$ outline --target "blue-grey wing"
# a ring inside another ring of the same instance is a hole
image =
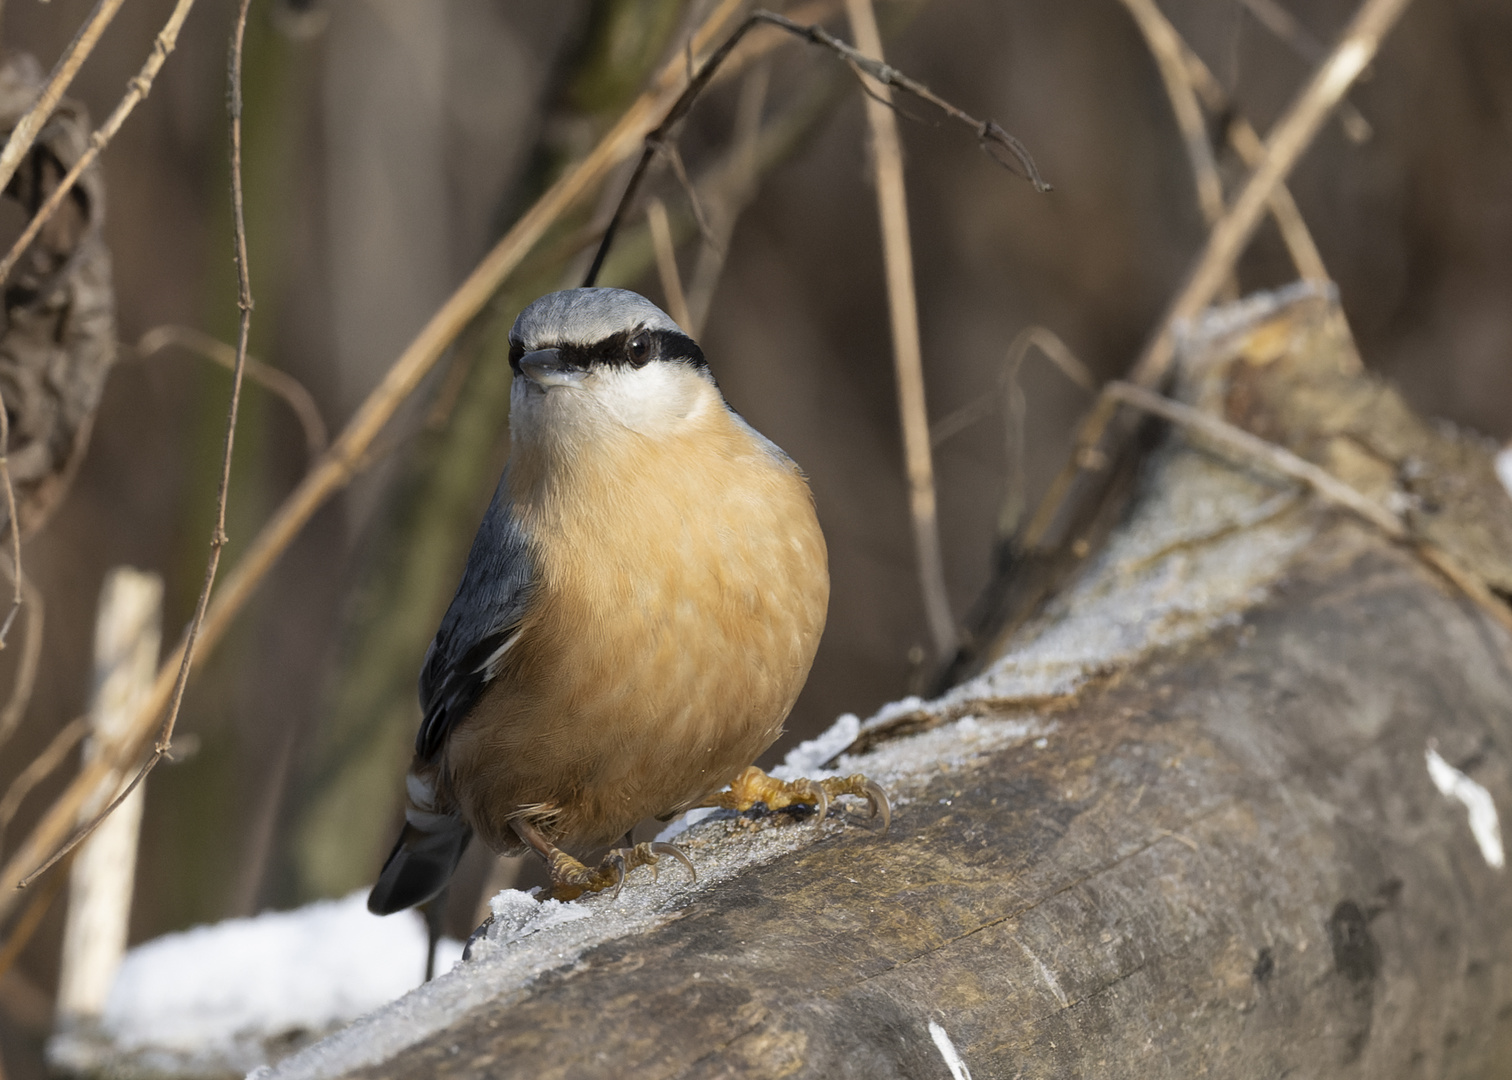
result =
[[[424,715],[416,740],[416,756],[428,761],[436,755],[452,728],[466,715],[487,685],[499,673],[519,635],[519,627],[531,597],[534,574],[526,538],[514,518],[507,492],[507,479],[502,479],[473,543],[459,588],[427,653],[419,682],[419,696]]]

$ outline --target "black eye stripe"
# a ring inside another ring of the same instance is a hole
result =
[[[622,332],[590,345],[544,341],[532,343],[532,348],[557,348],[564,362],[585,371],[597,367],[637,367],[656,359],[680,362],[698,369],[707,369],[707,363],[699,345],[686,335],[674,330],[637,328]],[[522,342],[510,341],[510,364],[517,372],[520,359],[526,350]],[[642,361],[633,360],[630,345],[635,338],[644,338],[649,346]]]

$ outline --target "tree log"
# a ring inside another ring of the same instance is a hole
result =
[[[619,897],[510,907],[475,960],[276,1067],[274,1077],[897,1077],[1494,1076],[1512,1064],[1512,904],[1496,809],[1512,806],[1512,642],[1494,585],[1469,596],[1414,541],[1397,541],[1266,471],[1172,433],[1146,463],[1133,507],[1067,590],[1018,632],[985,672],[934,702],[902,702],[861,727],[838,768],[870,773],[893,791],[897,809],[888,835],[851,817],[776,825],[725,817],[682,835],[701,881],[631,879]],[[1181,395],[1282,439],[1269,409],[1303,413],[1284,388],[1334,387],[1324,418],[1381,389],[1362,373],[1333,301],[1306,291],[1252,300],[1199,326],[1184,354]],[[1347,423],[1313,424],[1296,448],[1356,485],[1473,488],[1470,550],[1512,523],[1512,507],[1475,440],[1426,427],[1401,409],[1367,455]],[[1412,512],[1434,518],[1434,552],[1456,547],[1444,515],[1418,504]],[[1455,476],[1426,477],[1438,460],[1460,461]],[[1393,438],[1412,463],[1391,462]]]

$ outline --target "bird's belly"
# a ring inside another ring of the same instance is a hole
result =
[[[818,557],[780,568],[761,558],[725,559],[713,574],[687,563],[650,575],[643,564],[629,582],[591,582],[574,596],[568,588],[541,608],[553,612],[554,624],[524,628],[519,665],[489,688],[449,742],[447,758],[453,788],[465,815],[485,841],[499,851],[517,847],[508,819],[524,813],[564,848],[586,849],[613,843],[643,818],[676,812],[722,786],[774,741],[807,675],[824,619],[828,585],[821,548]]]

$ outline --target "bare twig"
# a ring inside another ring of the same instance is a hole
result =
[[[0,800],[0,842],[21,804],[33,788],[61,765],[75,745],[88,733],[87,717],[77,717],[58,731],[41,753],[13,780]]]
[[[15,574],[20,579],[24,597],[24,633],[21,654],[10,696],[0,713],[0,746],[4,745],[15,731],[24,715],[34,688],[40,663],[45,611],[41,592],[26,575]],[[4,568],[14,574],[14,566]]]
[[[370,393],[328,451],[275,512],[224,579],[207,612],[200,633],[201,649],[210,650],[221,638],[268,571],[321,505],[353,478],[374,439],[441,356],[448,344],[490,299],[501,284],[560,215],[639,148],[652,121],[676,97],[676,81],[682,66],[680,57],[671,61],[586,158],[562,175],[514,225],[434,315]],[[152,694],[133,721],[133,735],[109,761],[106,755],[82,768],[34,827],[31,833],[0,871],[0,917],[16,900],[15,887],[68,836],[80,807],[115,767],[139,754],[172,695],[184,649],[182,644],[161,663]],[[738,11],[742,0],[722,0],[693,37],[693,49],[703,51]]]
[[[0,191],[6,188],[77,73],[125,0],[99,0],[88,18],[82,25],[56,64],[38,99],[13,129],[0,155]]]
[[[238,283],[239,328],[216,505],[216,519],[212,529],[204,578],[191,621],[184,634],[181,660],[167,710],[151,752],[132,779],[105,808],[80,827],[62,848],[18,884],[24,887],[48,869],[94,831],[133,792],[160,761],[168,754],[223,549],[228,540],[225,524],[238,413],[253,310],[246,237],[242,169],[242,98],[241,87],[243,43],[251,0],[240,0],[231,36],[228,65],[230,129],[230,161],[235,260]],[[100,760],[113,757],[102,749]]]
[[[1416,545],[1417,553],[1448,580],[1462,591],[1479,607],[1507,631],[1512,633],[1512,607],[1489,588],[1481,577],[1462,565],[1447,552],[1431,544],[1421,542]]]
[[[1104,394],[1115,401],[1131,405],[1200,435],[1249,462],[1260,464],[1306,485],[1322,498],[1359,516],[1396,541],[1407,537],[1407,529],[1400,517],[1325,470],[1276,444],[1260,438],[1219,418],[1134,384],[1115,380],[1104,387]]]
[[[1327,48],[1300,24],[1292,15],[1275,0],[1239,0],[1264,28],[1281,40],[1297,55],[1313,65],[1320,64],[1327,54]]]
[[[1026,403],[1019,377],[1023,363],[1032,349],[1037,348],[1073,383],[1090,393],[1098,391],[1097,382],[1092,373],[1053,331],[1043,326],[1030,326],[1021,331],[1010,344],[999,381],[1004,405],[1006,478],[1004,498],[999,510],[997,529],[1000,538],[1009,538],[1016,532],[1025,510],[1027,486],[1025,467]],[[931,433],[932,443],[937,446],[991,413],[997,400],[994,396],[980,396],[934,424]]]
[[[1095,377],[1054,331],[1038,325],[1025,328],[1012,341],[1006,354],[1003,371],[999,381],[1001,388],[1009,392],[1015,385],[1022,363],[1031,349],[1037,348],[1072,382],[1088,392],[1096,392],[1098,388]],[[935,422],[931,428],[931,444],[937,447],[992,413],[995,407],[993,397],[979,396],[957,410]]]
[[[1152,0],[1122,0],[1141,30],[1164,75],[1167,66],[1180,66],[1185,76],[1169,75],[1168,82],[1173,79],[1196,95],[1210,115],[1228,117],[1226,136],[1242,160],[1253,169],[1264,158],[1264,145],[1248,120],[1239,115],[1227,92],[1201,59],[1190,47]],[[1306,280],[1327,280],[1327,272],[1311,236],[1286,185],[1278,183],[1269,200],[1269,208],[1300,277]]]
[[[1153,0],[1124,0],[1124,4],[1134,18],[1157,65],[1185,146],[1196,184],[1198,203],[1206,224],[1211,227],[1222,217],[1225,207],[1222,184],[1202,110],[1174,28],[1158,11]]]
[[[883,100],[867,100],[866,111],[871,134],[872,153],[881,231],[896,379],[919,582],[936,656],[948,658],[959,644],[959,634],[950,605],[943,564],[922,361],[922,356],[901,149],[896,117],[891,109],[889,88],[884,84],[873,92]],[[871,0],[846,0],[847,13],[858,45],[864,52],[881,57],[881,41]]]
[[[1163,378],[1173,357],[1176,325],[1197,315],[1206,306],[1254,232],[1271,194],[1291,171],[1336,103],[1376,52],[1386,33],[1393,27],[1410,0],[1365,0],[1336,47],[1272,130],[1265,143],[1265,155],[1241,189],[1225,217],[1214,227],[1206,244],[1167,313],[1158,332],[1132,370],[1130,381],[1143,386],[1152,386]]]
[[[692,324],[688,332],[698,338],[707,319],[735,225],[742,211],[755,194],[759,173],[759,151],[762,140],[762,116],[770,75],[768,65],[762,65],[752,72],[743,83],[736,106],[731,149],[714,204],[713,238],[701,245],[688,290],[688,304]]]
[[[606,227],[597,252],[584,281],[584,286],[594,285],[620,225],[639,190],[650,163],[670,137],[671,130],[687,115],[688,111],[747,33],[761,24],[774,26],[833,52],[860,74],[866,74],[884,86],[901,90],[935,106],[949,118],[973,128],[982,149],[1009,170],[1029,181],[1040,191],[1051,191],[1050,185],[1044,181],[1025,146],[993,121],[980,121],[932,92],[927,86],[837,38],[818,25],[805,25],[771,11],[759,10],[749,15],[701,65],[697,72],[666,113],[660,124],[645,136],[644,148],[613,215]]]
[[[1378,50],[1381,41],[1395,23],[1410,0],[1365,0],[1326,62],[1315,73],[1274,128],[1265,145],[1265,153],[1225,215],[1210,232],[1203,249],[1130,374],[1129,382],[1148,388],[1161,383],[1174,356],[1176,327],[1200,313],[1212,300],[1250,238],[1269,199],[1299,159],[1340,97]],[[1038,547],[1049,530],[1075,478],[1087,462],[1108,458],[1095,450],[1115,409],[1105,397],[1079,425],[1072,458],[1055,478],[1026,529],[1024,547]]]
[[[687,197],[696,223],[706,244],[714,242],[714,233],[698,193],[690,178],[682,156],[676,144],[670,141],[663,144],[661,148],[674,174]]]
[[[1263,27],[1282,41],[1297,55],[1313,66],[1320,63],[1327,54],[1327,48],[1276,0],[1240,0]],[[1369,140],[1373,133],[1372,125],[1346,97],[1340,101],[1338,108],[1339,123],[1345,134],[1352,142],[1361,143]]]
[[[665,205],[660,199],[653,198],[648,201],[646,210],[650,234],[652,239],[659,279],[667,304],[668,313],[677,324],[691,333],[693,325],[677,264],[673,237]]]
[[[195,0],[178,0],[165,25],[154,40],[152,50],[140,71],[128,84],[128,90],[106,122],[91,135],[88,147],[61,180],[45,202],[41,205],[0,263],[0,284],[7,279],[22,255],[73,188],[82,174],[111,140],[134,109],[149,93],[154,79],[168,56],[175,48],[178,35]]]
[[[1242,460],[1269,468],[1310,488],[1317,496],[1360,517],[1395,541],[1409,541],[1417,554],[1507,630],[1512,631],[1512,608],[1496,596],[1477,575],[1460,564],[1452,555],[1435,545],[1414,539],[1402,518],[1325,470],[1278,445],[1258,437],[1219,418],[1132,384],[1113,381],[1104,388],[1106,399],[1130,405],[1160,417],[1213,442]]]
[[[0,482],[8,516],[7,527],[11,540],[12,580],[13,584],[11,605],[0,625],[0,649],[4,648],[11,626],[23,602],[20,524],[17,515],[17,505],[9,467],[9,429],[8,408],[0,395]],[[0,727],[0,737],[5,732]]]
[[[310,392],[290,374],[248,355],[245,359],[244,376],[284,400],[294,414],[303,431],[309,459],[314,462],[328,446],[328,429]],[[134,350],[137,356],[144,359],[167,347],[178,346],[226,369],[235,371],[236,348],[204,332],[185,326],[166,324],[147,331],[138,341]]]
[[[1210,229],[1220,220],[1225,209],[1223,187],[1208,130],[1188,66],[1184,63],[1175,29],[1158,13],[1153,0],[1124,0],[1133,15],[1160,72],[1187,154],[1194,178],[1198,204],[1205,223]],[[1239,287],[1236,276],[1231,273],[1220,286],[1220,295],[1227,300],[1238,299]]]

